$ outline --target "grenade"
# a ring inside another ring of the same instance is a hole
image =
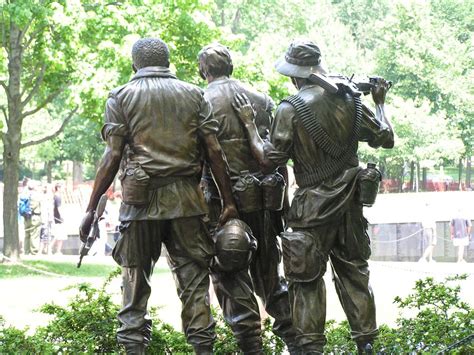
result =
[[[380,183],[382,179],[382,176],[380,172],[376,167],[376,164],[372,163],[368,163],[367,168],[362,170],[359,174],[358,179],[358,199],[361,204],[365,206],[370,207],[374,204],[379,188]]]

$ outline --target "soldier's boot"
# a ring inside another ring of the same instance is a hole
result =
[[[287,350],[290,355],[297,355],[301,354],[297,345],[293,342],[285,341],[286,347],[287,345]]]
[[[127,355],[144,355],[146,352],[146,345],[142,343],[124,343],[125,350]]]
[[[324,354],[323,347],[324,349],[324,345],[306,345],[308,346],[303,346],[298,348],[293,354],[298,355],[322,355]]]
[[[264,355],[263,348],[262,340],[259,336],[259,338],[254,340],[255,341],[249,341],[242,343],[242,341],[239,345],[239,346],[241,350],[244,355]]]
[[[195,355],[213,355],[213,345],[194,345],[193,347]]]
[[[374,352],[372,343],[368,342],[370,343],[358,344],[358,354],[361,355],[371,355],[375,354]]]

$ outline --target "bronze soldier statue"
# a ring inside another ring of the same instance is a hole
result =
[[[133,68],[136,73],[128,83],[112,91],[107,100],[104,125],[101,132],[107,146],[99,167],[87,211],[80,228],[81,241],[85,239],[89,231],[94,211],[101,196],[110,185],[120,167],[123,199],[120,211],[120,237],[113,251],[113,257],[122,268],[123,282],[123,305],[118,315],[120,326],[117,332],[118,342],[124,345],[128,354],[142,354],[150,340],[151,324],[147,309],[147,302],[151,292],[151,276],[154,265],[160,256],[162,242],[166,246],[169,265],[175,277],[178,293],[182,303],[182,320],[184,333],[197,354],[211,354],[215,340],[214,323],[209,306],[209,266],[213,253],[213,243],[203,219],[208,210],[199,185],[202,169],[202,155],[206,158],[221,193],[223,204],[220,222],[225,223],[228,219],[236,217],[237,213],[232,194],[227,165],[216,136],[219,126],[201,89],[177,79],[169,70],[169,49],[161,39],[152,38],[137,40],[132,49]]]
[[[292,326],[289,304],[287,285],[279,270],[281,251],[276,237],[283,231],[282,214],[282,203],[285,191],[285,183],[283,178],[276,170],[267,175],[262,174],[257,160],[253,157],[245,131],[232,105],[236,93],[245,93],[256,110],[256,122],[260,136],[266,138],[270,126],[274,104],[267,95],[257,92],[230,78],[233,70],[232,58],[227,48],[219,44],[205,46],[199,53],[199,66],[200,74],[209,84],[204,94],[212,105],[214,116],[219,123],[217,137],[228,160],[235,198],[240,217],[251,229],[258,242],[258,247],[250,266],[250,278],[248,271],[227,272],[215,268],[211,274],[216,294],[226,320],[230,325],[241,349],[245,353],[261,353],[262,349],[260,316],[257,302],[253,294],[253,289],[261,299],[266,310],[275,320],[273,327],[274,332],[284,340],[291,354],[295,349],[295,331]],[[217,223],[221,207],[217,190],[209,172],[205,169],[203,180],[210,212],[211,225]]]
[[[373,342],[378,332],[376,324],[374,297],[369,282],[368,259],[370,255],[370,242],[367,233],[367,222],[362,213],[361,196],[366,193],[361,187],[365,171],[360,168],[357,153],[358,141],[366,141],[371,147],[393,148],[394,138],[391,126],[385,115],[384,103],[389,84],[382,77],[375,80],[372,94],[376,107],[376,116],[372,113],[349,88],[350,81],[335,87],[339,89],[337,93],[331,93],[308,79],[311,74],[327,75],[321,64],[321,52],[315,44],[309,41],[295,41],[290,46],[284,57],[276,63],[276,71],[290,78],[298,90],[297,94],[286,99],[278,106],[270,135],[270,142],[263,142],[260,138],[253,120],[255,114],[249,101],[242,95],[237,95],[235,104],[247,132],[253,153],[264,170],[270,170],[286,164],[289,158],[293,160],[296,181],[299,187],[295,193],[288,216],[288,225],[293,229],[282,234],[282,240],[285,275],[288,280],[293,323],[297,331],[298,346],[304,354],[322,353],[326,340],[324,334],[326,301],[325,287],[323,279],[328,259],[334,274],[336,290],[351,327],[351,333],[360,353],[371,353]]]

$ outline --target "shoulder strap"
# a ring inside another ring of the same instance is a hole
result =
[[[342,170],[346,163],[352,160],[355,162],[358,159],[356,155],[358,143],[358,138],[362,117],[362,105],[359,97],[353,96],[355,111],[354,123],[352,129],[351,135],[346,145],[339,145],[335,143],[322,127],[318,119],[305,102],[299,95],[294,95],[282,100],[291,104],[295,109],[298,117],[301,121],[304,127],[315,143],[325,152],[333,158],[322,164],[315,167],[311,171],[294,174],[299,186],[304,187],[315,185],[327,178]]]

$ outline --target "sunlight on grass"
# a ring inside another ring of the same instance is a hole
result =
[[[62,276],[77,277],[105,277],[119,266],[113,265],[96,264],[84,263],[78,270],[76,262],[60,262],[40,260],[26,260],[19,264],[12,264],[8,263],[0,264],[0,278],[14,278],[30,276],[53,277],[55,276],[43,273],[40,271],[57,274]],[[169,271],[167,269],[156,268],[153,273],[155,274]],[[40,270],[37,271],[27,268],[28,266]]]

